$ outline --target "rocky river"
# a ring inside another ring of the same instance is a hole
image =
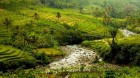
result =
[[[76,45],[68,45],[64,47],[61,48],[68,53],[67,56],[66,56],[62,59],[58,60],[60,61],[55,61],[50,64],[49,65],[50,69],[61,69],[62,67],[65,68],[76,66],[81,65],[86,65],[84,66],[89,65],[96,61],[102,61],[96,52],[93,51],[83,47]]]

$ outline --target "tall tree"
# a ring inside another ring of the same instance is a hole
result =
[[[115,38],[116,38],[118,32],[118,28],[113,28],[115,29],[111,29],[110,32],[112,39],[113,44],[115,42]]]
[[[118,49],[117,44],[115,41],[115,37],[116,38],[118,32],[118,28],[114,28],[110,30],[110,33],[112,38],[112,42],[110,44],[109,42],[111,49],[111,51],[109,55],[110,57],[110,62],[114,61],[112,60],[115,59],[115,55],[117,54],[117,47]]]

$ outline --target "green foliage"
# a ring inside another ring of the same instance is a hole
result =
[[[83,64],[80,68],[80,70],[82,73],[84,69],[84,65]]]
[[[115,29],[110,29],[110,32],[111,36],[113,39],[116,38],[118,31],[118,29],[114,28]]]
[[[125,63],[125,64],[130,63],[133,65],[138,65],[139,67],[140,63],[139,65],[140,60],[139,62],[140,56],[139,55],[140,51],[139,53],[140,48],[139,50],[140,46],[140,44],[131,44],[125,43],[121,43],[119,44],[120,48],[118,50],[119,53],[117,53],[116,58],[117,63]],[[125,61],[126,62],[124,62],[124,61]]]
[[[35,78],[34,72],[35,73],[33,69],[31,69],[27,71],[26,71],[22,69],[18,69],[17,71],[16,69],[16,75],[17,73],[16,77],[23,78]]]
[[[51,62],[51,59],[47,57],[48,56],[44,53],[41,53],[40,56],[41,59],[43,64],[47,64]]]
[[[109,45],[107,40],[95,40],[97,39],[109,38],[112,36],[114,39],[116,36],[116,30],[111,30],[111,34],[107,31],[112,27],[119,27],[126,28],[135,32],[139,33],[139,13],[140,15],[139,9],[140,5],[138,0],[126,0],[120,1],[110,0],[106,1],[102,0],[96,1],[98,0],[0,0],[0,43],[6,45],[10,45],[19,49],[24,50],[24,52],[18,50],[14,48],[14,49],[7,47],[4,50],[0,48],[0,71],[6,71],[10,69],[15,69],[19,67],[28,68],[34,68],[36,64],[37,59],[37,63],[44,64],[49,64],[53,59],[44,53],[34,53],[33,50],[39,48],[57,47],[58,45],[77,44],[83,42],[82,45],[97,50],[100,55],[106,60],[111,59],[117,63],[121,64],[140,65],[140,53],[139,36],[132,39],[130,38],[122,40],[121,39],[115,43],[112,40],[113,45]],[[133,75],[137,77],[136,72],[133,71],[136,69],[132,70],[125,68],[127,69],[119,70],[123,72],[118,72],[110,70],[106,71],[102,71],[103,75],[101,76],[106,76],[111,73],[112,77],[116,76],[120,78],[121,77],[125,78],[126,77],[133,77]],[[22,71],[18,73],[18,77],[34,78],[33,71],[26,73]],[[94,75],[88,73],[77,76],[75,77],[85,77],[83,78],[94,76],[102,74],[100,72],[97,74],[92,74]],[[3,25],[7,26],[8,33],[4,30],[6,30]],[[89,14],[93,14],[96,18],[93,17]],[[94,40],[96,41],[84,41],[85,40]],[[48,8],[48,6],[52,7],[54,8]],[[81,14],[78,13],[80,9]],[[54,9],[58,7],[60,9]],[[112,48],[116,48],[113,51]],[[55,17],[57,13],[57,18]],[[103,20],[104,26],[102,23]],[[92,5],[92,10],[91,8]]]
[[[46,4],[50,6],[50,7],[61,8],[61,9],[64,8],[77,8],[78,7],[87,5],[89,0],[75,0],[77,1],[73,0],[63,0],[59,1],[53,0],[40,0],[42,4]]]
[[[106,56],[110,53],[111,49],[107,42],[104,40],[98,41],[94,40],[96,41],[83,41],[81,45],[86,46],[84,47],[88,47],[94,50],[97,50],[98,53],[101,57],[106,58]]]
[[[75,27],[77,26],[72,27],[65,25],[64,25],[67,30],[61,33],[62,34],[62,38],[61,36],[63,42],[67,44],[67,43],[70,44],[80,43],[82,39],[82,35],[83,33],[79,30],[76,28]],[[56,35],[56,37],[57,37],[57,36]]]
[[[4,72],[10,69],[15,69],[19,67],[28,68],[36,67],[35,66],[36,62],[35,58],[30,55],[30,53],[24,52],[18,49],[14,48],[10,46],[4,46],[0,45],[0,49],[1,47],[0,52],[0,59],[1,57],[0,64],[0,71],[4,71]]]
[[[115,71],[105,71],[105,78],[115,78]]]
[[[19,68],[19,67],[28,68],[34,68],[36,64],[36,61],[33,57],[33,59],[26,57],[27,58],[17,60],[15,61],[16,60],[6,61],[1,61],[0,64],[0,69],[1,67],[0,71],[7,72],[7,70],[10,70],[14,69],[12,70]]]
[[[12,24],[12,20],[8,18],[5,18],[3,22],[3,24],[7,27],[7,31],[8,33],[8,29],[11,24]]]
[[[114,57],[115,56],[116,56],[118,48],[118,46],[115,40],[116,37],[118,32],[118,29],[112,29],[111,28],[110,33],[112,37],[112,42],[110,43],[109,41],[109,44],[111,48],[111,52],[109,54],[110,61],[113,61]]]
[[[139,67],[139,61],[140,57],[139,55],[140,51],[139,53],[140,49],[139,36],[136,36],[128,38],[117,40],[119,41],[116,41],[114,46],[112,47],[116,48],[112,50],[114,51],[112,51],[111,47],[108,42],[107,40],[101,40],[97,41],[99,40],[91,41],[86,41],[82,42],[82,45],[88,47],[93,48],[91,49],[96,50],[100,53],[99,54],[105,59],[103,60],[110,61],[111,57],[113,61],[114,62],[119,64],[123,64],[138,65]]]
[[[111,70],[105,69],[96,68],[96,72],[94,69],[95,72],[76,72],[71,74],[71,78],[80,78],[78,77],[83,78],[96,78],[100,77],[107,78],[130,78],[134,77],[135,78],[139,78],[140,76],[139,71],[140,71],[139,67],[133,67],[131,68],[125,67],[115,70]]]
[[[60,11],[59,13],[58,11],[56,16],[58,19],[62,17],[61,16]]]
[[[47,64],[48,64],[54,60],[46,54],[47,53],[35,51],[32,53],[33,55],[36,59],[38,64],[44,64],[42,65]]]
[[[39,20],[40,17],[39,16],[35,11],[34,16],[34,18],[35,20]]]

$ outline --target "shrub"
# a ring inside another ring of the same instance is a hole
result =
[[[52,62],[53,59],[45,54],[44,52],[41,53],[37,51],[34,51],[33,54],[36,59],[37,60],[39,60],[36,62],[43,64],[50,64],[48,63]]]
[[[103,41],[83,41],[81,45],[85,46],[86,47],[92,48],[93,50],[97,50],[98,54],[105,59],[106,57],[107,59],[107,56],[110,52],[111,50],[109,45],[105,44],[105,42]]]
[[[140,63],[139,58],[140,60],[140,44],[134,44],[124,43],[120,43],[119,46],[120,48],[117,54],[115,60],[118,62],[116,63],[121,63],[126,64],[131,63],[133,65],[139,65],[140,67],[139,61]]]

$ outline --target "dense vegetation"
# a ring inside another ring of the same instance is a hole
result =
[[[108,69],[108,71],[105,67],[104,69],[101,65],[98,67],[96,67],[94,66],[90,68],[94,71],[90,72],[75,72],[77,73],[72,72],[68,73],[67,71],[63,70],[65,71],[60,70],[62,71],[58,73],[51,72],[50,74],[45,74],[47,73],[43,72],[45,70],[37,69],[35,70],[31,69],[27,70],[27,71],[22,69],[18,69],[14,74],[10,74],[13,72],[3,73],[5,74],[1,73],[0,74],[3,75],[5,77],[9,77],[13,78],[17,77],[19,78],[23,77],[28,78],[36,78],[34,77],[41,78],[39,77],[44,78],[50,78],[48,77],[57,78],[61,78],[67,75],[68,74],[70,75],[70,78],[80,78],[78,77],[83,78],[90,78],[97,77],[101,77],[105,78],[106,77],[121,78],[130,78],[134,77],[135,78],[139,78],[140,74],[139,73],[140,70],[139,67],[135,67],[131,68],[126,67],[119,69]]]
[[[19,77],[30,76],[34,78],[35,77],[34,73],[43,71],[42,70],[36,71],[38,70],[32,70],[27,73],[23,73],[29,68],[34,68],[38,65],[42,65],[44,66],[52,62],[56,58],[65,56],[65,53],[60,49],[60,45],[61,46],[76,44],[80,44],[93,50],[96,50],[99,55],[103,58],[105,62],[126,66],[132,66],[132,69],[130,68],[119,69],[118,71],[104,68],[100,72],[100,68],[97,68],[99,73],[94,73],[96,78],[96,75],[103,77],[108,78],[108,72],[111,72],[111,78],[120,77],[132,77],[133,74],[137,78],[140,74],[136,75],[139,71],[139,67],[133,67],[134,66],[140,66],[140,35],[139,37],[140,31],[140,0],[122,0],[124,1],[118,0],[0,0],[0,70],[2,75],[4,76]],[[89,78],[94,75],[90,73],[80,72],[78,73],[71,73],[71,77],[78,77],[82,75],[85,78]],[[127,37],[119,30],[126,29],[132,31],[138,35]],[[60,71],[60,75],[52,74],[62,78]],[[16,70],[14,69],[18,69],[13,74],[12,70]],[[68,72],[62,72],[62,75],[66,73]],[[39,72],[37,76],[41,74]],[[2,73],[3,72],[8,72],[6,73]]]
[[[135,36],[133,37],[121,39],[118,39],[115,45],[115,47],[109,46],[113,44],[110,43],[111,40],[109,39],[107,39],[99,41],[98,40],[92,41],[85,41],[81,44],[84,46],[92,48],[97,50],[99,53],[104,59],[105,60],[110,62],[110,61],[115,63],[122,64],[131,65],[135,65],[140,66],[139,62],[140,64],[139,58],[140,60],[139,56],[140,57],[139,55],[140,51],[139,53],[140,49],[139,36]],[[113,52],[114,56],[111,57],[111,56]],[[112,51],[112,48],[114,48],[116,49]],[[112,61],[111,59],[112,57]]]

